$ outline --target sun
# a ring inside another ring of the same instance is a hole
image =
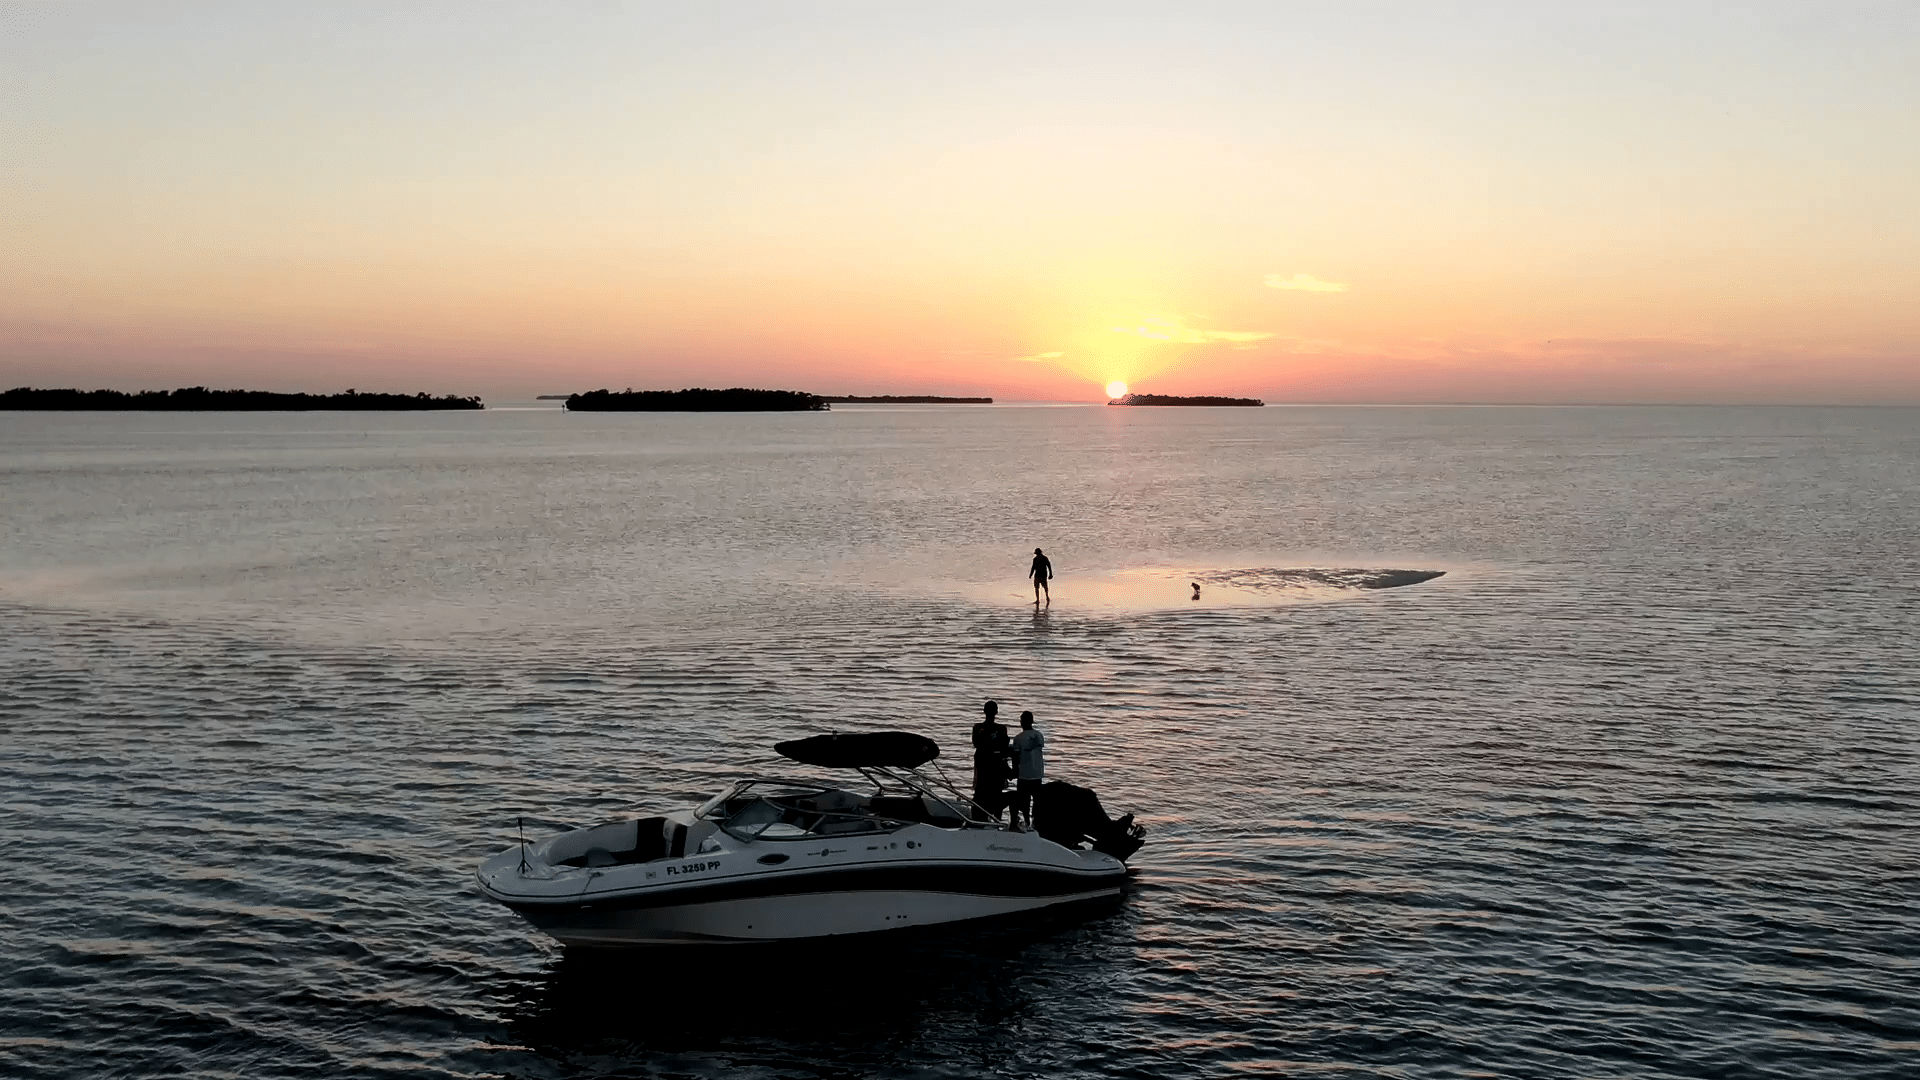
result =
[[[1120,398],[1126,395],[1128,391],[1127,384],[1123,381],[1116,380],[1107,384],[1106,389],[1109,398],[1115,399]]]

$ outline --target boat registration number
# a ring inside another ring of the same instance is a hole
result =
[[[716,869],[721,865],[719,860],[685,863],[678,866],[668,866],[664,868],[669,876],[699,873]]]

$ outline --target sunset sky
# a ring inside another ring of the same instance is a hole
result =
[[[776,386],[830,393],[980,393],[1004,399],[1099,400],[1111,379],[1147,392],[1252,394],[1277,402],[1771,401],[1920,403],[1920,3],[1845,4],[912,4],[57,3],[7,7],[0,27],[0,384],[132,388],[190,385],[479,393],[495,401],[598,387]]]

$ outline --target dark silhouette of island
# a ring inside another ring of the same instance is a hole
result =
[[[723,390],[694,388],[675,391],[635,391],[631,389],[619,392],[604,389],[568,396],[565,408],[570,411],[822,411],[831,408],[822,396],[797,391],[733,388]]]
[[[1108,405],[1121,406],[1219,406],[1256,407],[1265,406],[1261,399],[1217,396],[1182,396],[1133,393],[1109,401]]]
[[[919,404],[992,404],[993,397],[969,397],[922,395],[881,395],[877,396],[828,396],[825,400],[831,403]]]
[[[199,386],[166,391],[144,391],[133,393],[102,389],[96,390],[15,388],[0,394],[0,409],[55,411],[304,411],[327,410],[372,411],[425,410],[484,410],[483,400],[476,396],[431,396],[424,392],[415,394],[361,393],[351,388],[340,394],[284,393],[235,389],[215,390]]]
[[[571,395],[563,394],[544,394],[536,396],[535,400],[565,400]]]

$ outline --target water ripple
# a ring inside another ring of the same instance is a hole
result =
[[[1148,425],[1217,421],[1090,414],[1072,438],[1020,427],[1008,445],[1047,446],[1064,460],[954,476],[976,432],[888,427],[872,449],[752,449],[748,469],[724,445],[661,452],[630,427],[528,438],[525,457],[399,442],[414,471],[356,457],[316,469],[259,467],[274,442],[157,465],[132,452],[7,473],[9,521],[0,589],[0,830],[22,875],[0,895],[0,1076],[1240,1076],[1898,1077],[1920,1056],[1919,749],[1911,642],[1920,638],[1916,446],[1900,428],[1798,460],[1767,419],[1689,419],[1737,427],[1708,443],[1650,412],[1629,433],[1577,434],[1587,415],[1485,415],[1467,435],[1446,413],[1233,418],[1231,424],[1296,424],[1317,451],[1222,470],[1185,438],[1145,443],[1154,463],[1063,505],[1042,496],[1110,472]],[[958,748],[984,697],[1041,717],[1053,773],[1088,782],[1151,829],[1127,897],[1116,907],[1027,925],[675,962],[562,953],[471,890],[471,867],[517,834],[700,798],[793,733],[911,726]],[[1062,547],[1052,608],[992,579],[1004,543],[968,540],[1008,505],[1034,506],[1048,535],[1113,536],[1112,551]],[[1153,602],[1075,604],[1078,583],[1152,564]],[[258,513],[226,531],[199,525],[214,474]],[[1720,498],[1757,448],[1777,472],[1762,506]],[[1446,567],[1423,581],[1335,567]],[[1260,602],[1188,601],[1187,582]],[[59,548],[107,568],[68,568]]]

